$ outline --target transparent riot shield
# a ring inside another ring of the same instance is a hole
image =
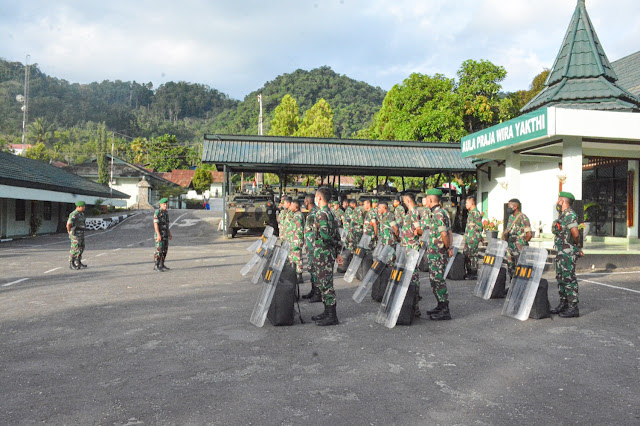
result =
[[[338,232],[340,236],[340,241],[339,246],[337,249],[337,254],[341,254],[343,250],[346,245],[347,233],[343,228],[338,228]],[[338,265],[337,260],[334,262],[334,275],[337,271]],[[337,255],[336,258],[337,259]]]
[[[419,255],[417,264],[419,265],[426,251],[429,242],[429,238],[430,234],[429,229],[425,229],[420,240],[420,244]]]
[[[474,295],[486,300],[490,299],[494,287],[508,246],[507,242],[494,237],[490,241],[485,252],[482,262],[479,268],[477,283],[474,290]]]
[[[263,326],[270,306],[285,263],[289,254],[290,246],[288,242],[283,242],[281,247],[275,247],[267,268],[262,276],[262,280],[261,291],[255,304],[250,320],[251,323],[259,327]]]
[[[417,250],[402,248],[397,254],[396,265],[391,274],[388,285],[376,318],[376,322],[390,328],[395,327],[399,315],[409,287],[413,273],[417,265],[417,261],[419,254]]]
[[[253,243],[247,248],[247,251],[251,253],[256,252],[265,242],[266,244],[267,239],[273,235],[274,231],[274,229],[270,226],[266,226],[261,237]]]
[[[503,306],[502,315],[509,316],[524,321],[528,319],[536,294],[548,254],[547,249],[525,246],[521,252],[511,284]]]
[[[369,245],[371,240],[371,236],[367,234],[363,234],[360,240],[356,249],[353,254],[352,259],[346,272],[344,278],[345,281],[350,283],[352,282],[361,263],[366,254]]]
[[[448,262],[444,274],[445,279],[446,279],[455,259],[458,252],[462,246],[464,240],[463,236],[455,233],[453,233],[452,236],[453,241],[452,242],[453,253]]]
[[[272,236],[267,238],[266,242],[259,247],[247,263],[241,270],[241,275],[244,276],[257,264],[260,263],[263,268],[266,260],[270,255],[277,241],[277,236]]]
[[[352,297],[357,303],[361,303],[365,296],[371,289],[374,283],[384,270],[392,257],[394,253],[394,249],[392,246],[382,245],[380,250],[376,254],[374,250],[373,261],[371,268],[367,273],[362,282]]]

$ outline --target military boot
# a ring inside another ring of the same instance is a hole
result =
[[[565,310],[558,313],[558,316],[564,318],[570,318],[579,317],[579,312],[578,303],[576,302],[569,302],[566,309]]]
[[[164,262],[164,260],[163,258],[160,262],[160,267],[163,271],[167,270],[171,270],[171,268],[167,267]]]
[[[442,310],[443,302],[438,301],[437,306],[433,309],[426,311],[427,315],[433,315],[438,313]]]
[[[304,282],[303,278],[302,273],[298,273],[297,276],[297,283],[300,284]],[[304,299],[304,296],[303,297]]]
[[[311,289],[309,293],[301,296],[303,300],[304,299],[309,299],[314,296],[315,292],[315,286],[312,282],[312,286]]]
[[[156,271],[160,272],[164,272],[160,265],[160,260],[156,260],[154,266],[153,270]]]
[[[314,287],[314,293],[308,300],[309,303],[317,303],[322,302],[322,296],[319,288],[318,287]]]
[[[82,263],[80,259],[77,259],[77,261],[78,269],[83,268],[87,268],[87,265],[83,263]]]
[[[550,313],[555,315],[559,314],[567,309],[568,305],[566,298],[562,298],[561,297],[559,305],[554,308],[550,310]]]
[[[329,312],[329,307],[325,305],[324,306],[324,310],[322,313],[312,317],[312,321],[318,321],[322,320],[328,316]]]
[[[316,322],[316,325],[321,326],[328,326],[335,325],[339,324],[336,311],[336,304],[333,305],[328,307],[328,312],[327,316],[323,319],[319,321]]]
[[[441,307],[440,311],[432,315],[430,315],[430,319],[435,321],[446,320],[450,320],[452,319],[450,314],[448,302],[441,302]]]
[[[71,259],[73,260],[70,260],[70,269],[74,270],[78,270],[79,268],[80,267],[76,264],[76,260],[75,259]]]

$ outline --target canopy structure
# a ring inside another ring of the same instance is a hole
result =
[[[475,173],[476,169],[469,159],[461,158],[460,144],[336,139],[238,135],[205,135],[203,147],[202,162],[214,164],[219,171],[226,166],[227,171],[240,172],[266,172],[280,174],[355,175],[392,176],[405,176],[422,177],[440,173],[464,172]]]

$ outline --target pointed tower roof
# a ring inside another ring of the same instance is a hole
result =
[[[545,84],[545,88],[520,110],[524,113],[545,106],[554,106],[561,105],[568,108],[605,110],[636,111],[640,112],[640,99],[631,94],[616,83],[618,78],[609,61],[594,29],[586,9],[585,0],[578,0],[573,16],[559,52]]]

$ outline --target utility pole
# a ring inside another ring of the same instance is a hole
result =
[[[16,98],[17,101],[23,104],[21,108],[23,112],[22,142],[23,146],[25,144],[26,136],[26,125],[28,121],[28,102],[29,86],[30,68],[29,63],[30,55],[26,54],[25,69],[24,95],[17,95]]]
[[[113,172],[114,154],[115,134],[116,133],[112,132],[112,140],[111,161],[110,180],[109,184],[110,190],[110,195],[112,199],[113,197],[112,195],[113,191]]]

